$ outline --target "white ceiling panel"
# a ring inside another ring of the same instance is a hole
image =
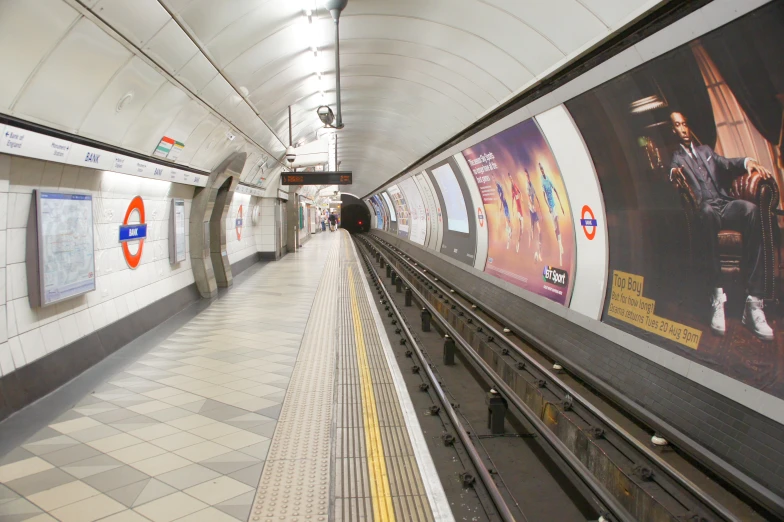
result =
[[[122,139],[122,146],[151,155],[164,135],[166,130],[181,110],[190,100],[185,92],[179,89],[173,84],[167,82],[162,85],[145,106]]]
[[[37,65],[63,36],[80,15],[73,9],[59,0],[0,1],[0,48],[7,50],[0,54],[0,69],[2,76],[0,83],[0,109],[8,110],[21,89]]]
[[[146,53],[171,74],[176,75],[184,65],[194,57],[200,50],[183,31],[175,21],[170,19],[168,23],[152,38],[144,48]]]
[[[186,165],[190,165],[193,158],[201,147],[205,146],[205,142],[207,138],[218,125],[221,121],[212,114],[208,114],[207,117],[200,121],[190,134],[187,136],[184,149],[178,158],[178,162]]]
[[[190,147],[192,148],[198,145],[193,143],[192,135],[200,123],[206,119],[209,111],[196,101],[189,100],[182,108],[165,132],[165,135],[170,137],[184,144],[186,148]]]
[[[233,150],[235,146],[242,147],[242,142],[236,144],[226,136],[230,133],[229,128],[221,122],[209,135],[202,146],[200,147],[191,161],[191,165],[206,170],[210,170],[215,166]]]
[[[78,129],[90,109],[112,77],[132,56],[128,50],[91,22],[82,17],[43,62],[34,74],[13,109],[14,114],[32,117],[38,120],[54,124],[74,131]]]
[[[196,94],[200,93],[209,82],[214,79],[218,72],[203,54],[199,53],[186,63],[176,76],[176,79],[180,81],[187,87]]]
[[[213,107],[217,108],[224,100],[231,95],[236,95],[236,92],[232,86],[228,83],[224,77],[220,75],[216,75],[202,90],[201,95],[204,100]]]
[[[138,47],[144,46],[156,33],[162,29],[170,19],[169,15],[157,0],[101,0],[93,7],[93,12]]]
[[[272,157],[262,176],[275,183],[288,139],[288,106],[292,109],[294,143],[314,141],[321,124],[314,111],[321,103],[335,107],[334,25],[321,0],[0,0],[0,45],[19,51],[0,55],[0,110],[150,154],[165,133],[187,144],[177,162],[209,169],[233,150],[245,150],[253,161],[269,153]],[[658,0],[350,0],[341,18],[341,98],[345,128],[338,132],[338,157],[342,169],[353,170],[355,183],[347,190],[361,195],[379,185],[546,73],[554,70],[640,14],[662,3]],[[250,181],[263,177],[249,164],[243,175]],[[132,91],[133,99],[117,112],[117,102]],[[106,26],[78,16],[100,16]]]
[[[80,134],[101,140],[108,140],[112,143],[120,143],[131,125],[145,106],[166,80],[155,70],[139,58],[134,57],[116,74],[98,99],[80,128]]]

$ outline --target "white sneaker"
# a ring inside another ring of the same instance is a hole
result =
[[[774,341],[774,336],[773,331],[767,322],[763,309],[763,303],[762,299],[752,296],[748,296],[742,320],[742,323],[746,326],[759,338],[764,341]]]
[[[721,336],[725,335],[726,331],[725,315],[724,310],[724,304],[727,300],[726,296],[721,289],[717,289],[711,300],[712,313],[711,328],[714,333]]]

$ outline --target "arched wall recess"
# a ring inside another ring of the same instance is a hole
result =
[[[239,182],[239,176],[243,169],[247,156],[246,152],[236,152],[223,161],[210,175],[206,187],[197,190],[194,195],[190,217],[190,251],[195,281],[202,297],[208,298],[216,296],[218,286],[227,287],[232,285],[232,276],[226,248],[225,227],[220,226],[226,216],[228,205]],[[213,214],[217,219],[213,220]]]

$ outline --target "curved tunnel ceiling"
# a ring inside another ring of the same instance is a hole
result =
[[[15,62],[0,58],[0,69],[18,71],[0,89],[0,111],[148,154],[163,134],[177,132],[187,137],[186,152],[177,162],[208,170],[234,150],[245,150],[250,156],[241,180],[267,186],[275,177],[288,140],[288,105],[292,105],[294,143],[313,141],[321,125],[314,111],[321,104],[335,105],[334,24],[319,0],[6,0],[0,8],[0,28],[13,32],[14,48],[26,50]],[[345,189],[360,195],[372,190],[518,92],[658,4],[657,0],[350,0],[341,18],[341,75],[344,130],[337,132],[340,169],[354,171],[354,185]],[[120,118],[114,113],[118,99],[131,90],[135,93],[129,109]],[[79,93],[69,105],[52,101],[60,88],[64,94]],[[91,67],[67,67],[80,58],[90,61]],[[226,140],[227,133],[239,135],[240,140]]]

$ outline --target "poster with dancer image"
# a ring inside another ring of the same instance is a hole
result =
[[[609,268],[603,322],[777,397],[784,398],[784,319],[782,315],[782,254],[784,214],[780,212],[784,185],[784,103],[784,71],[781,60],[784,50],[784,2],[778,0],[669,52],[591,90],[566,103],[594,161],[604,196],[609,236]]]
[[[575,243],[571,209],[560,170],[544,136],[532,118],[520,123],[463,151],[480,191],[485,208],[489,239],[488,257],[485,272],[563,305],[568,305],[572,287],[575,261]]]

